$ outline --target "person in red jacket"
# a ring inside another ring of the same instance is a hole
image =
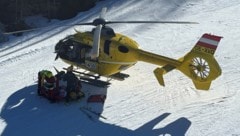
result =
[[[50,100],[52,102],[54,102],[60,99],[59,95],[58,97],[59,92],[58,91],[57,80],[55,76],[53,76],[52,72],[47,70],[43,70],[38,73],[38,95],[43,96],[44,96]]]

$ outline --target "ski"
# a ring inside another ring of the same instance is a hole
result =
[[[92,110],[88,107],[80,107],[81,110],[84,110],[89,112],[95,115],[100,118],[107,120],[108,119],[100,114],[102,113],[98,113]]]

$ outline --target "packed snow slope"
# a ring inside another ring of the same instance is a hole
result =
[[[0,134],[3,136],[24,136],[28,135],[41,136],[92,136],[96,135],[103,136],[109,135],[120,136],[140,135],[145,136],[171,135],[176,136],[186,135],[193,136],[204,136],[206,135],[217,136],[223,135],[236,136],[240,135],[240,100],[239,86],[240,76],[240,48],[239,44],[240,32],[240,0],[134,0],[106,0],[98,3],[96,7],[86,12],[78,14],[75,18],[63,21],[53,21],[49,23],[49,29],[45,29],[33,32],[26,33],[20,37],[12,37],[10,41],[0,45],[0,105],[1,109],[0,118]],[[225,37],[220,43],[215,56],[222,69],[222,75],[213,82],[209,91],[204,91],[196,90],[190,80],[178,71],[174,71],[164,76],[166,87],[160,87],[152,72],[157,66],[152,65],[140,62],[133,67],[125,71],[130,77],[124,81],[112,81],[112,85],[107,88],[100,88],[84,84],[83,89],[86,94],[97,93],[103,93],[107,94],[107,98],[104,104],[87,104],[84,99],[66,106],[62,103],[51,104],[45,99],[39,97],[36,93],[36,83],[38,70],[46,69],[54,71],[53,66],[60,68],[68,66],[60,60],[55,61],[54,46],[58,41],[66,36],[74,33],[74,28],[81,31],[91,30],[91,27],[57,27],[60,25],[70,25],[75,23],[92,21],[98,14],[102,7],[107,7],[108,11],[106,15],[106,20],[161,20],[194,21],[200,24],[190,25],[156,24],[117,24],[111,25],[115,31],[126,35],[136,40],[140,45],[142,49],[177,59],[183,56],[192,48],[203,33],[209,33]],[[108,119],[96,118],[92,121],[83,113],[78,108],[86,105],[101,112]]]

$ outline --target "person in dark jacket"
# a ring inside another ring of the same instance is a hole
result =
[[[67,95],[66,100],[67,102],[72,99],[78,99],[84,96],[83,92],[81,92],[81,83],[74,73],[73,72],[73,68],[71,65],[67,70],[66,74],[64,75],[63,80],[67,82],[67,88],[66,86]]]

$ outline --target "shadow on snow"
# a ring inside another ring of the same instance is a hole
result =
[[[121,136],[147,136],[157,136],[167,134],[174,136],[184,136],[192,123],[186,118],[182,117],[171,123],[167,125],[157,129],[153,129],[155,125],[156,125],[166,118],[171,113],[165,113],[152,120],[135,130],[131,130],[123,127],[110,124],[103,122],[97,118],[93,121],[87,118],[87,116],[80,111],[79,108],[81,106],[86,105],[85,99],[79,102],[74,102],[67,106],[62,103],[58,103],[50,104],[46,99],[42,99],[36,94],[37,85],[31,85],[33,86],[26,87],[18,91],[10,96],[1,111],[0,117],[5,120],[6,126],[1,136],[12,136],[10,135],[19,136],[27,135],[42,136],[48,135],[55,136],[53,135],[62,136],[71,136],[75,135],[80,136],[91,136],[95,135],[104,136],[108,135]],[[103,103],[97,108],[103,110]],[[107,89],[105,87],[105,92]]]

